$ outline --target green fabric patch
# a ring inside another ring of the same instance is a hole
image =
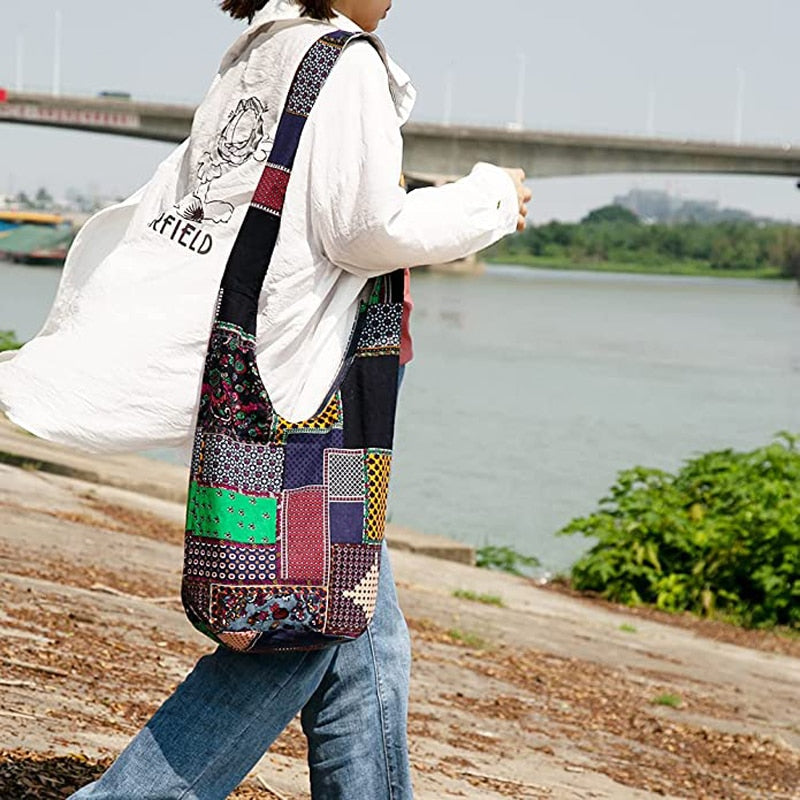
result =
[[[195,535],[243,543],[272,544],[276,543],[277,498],[253,496],[223,488],[202,486],[193,481],[190,486],[189,497],[187,508],[187,531]]]
[[[366,301],[362,300],[360,307],[361,313],[365,312],[368,307],[380,303],[381,297],[381,293],[383,286],[384,276],[378,276],[374,281],[373,287],[370,296]]]

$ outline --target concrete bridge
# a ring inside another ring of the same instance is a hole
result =
[[[800,148],[739,145],[711,142],[600,135],[587,135],[453,125],[410,123],[404,128],[406,173],[416,183],[438,183],[467,173],[476,161],[485,160],[504,165],[521,166],[530,177],[547,177],[619,173],[711,173],[800,177]],[[75,97],[13,92],[0,89],[0,122],[56,127],[120,135],[174,143],[182,141],[189,133],[195,109],[191,106],[162,104],[104,97]]]

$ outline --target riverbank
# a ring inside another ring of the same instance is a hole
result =
[[[579,538],[552,535],[572,519],[595,508],[620,470],[639,464],[673,471],[691,454],[726,447],[750,450],[796,420],[800,383],[796,342],[800,340],[800,291],[780,281],[719,280],[588,273],[496,266],[478,280],[423,274],[413,276],[415,359],[407,371],[398,412],[391,512],[393,521],[416,530],[442,534],[479,547],[490,542],[538,557],[549,573],[565,571],[586,546]],[[0,264],[0,329],[14,329],[20,342],[32,339],[46,318],[60,275],[59,269],[24,267]],[[461,435],[480,419],[482,446],[476,451],[474,437]],[[524,490],[518,489],[518,475],[526,475]]]
[[[782,275],[780,269],[771,267],[761,269],[743,270],[729,269],[723,270],[711,268],[706,262],[688,262],[684,261],[659,264],[644,264],[615,261],[574,260],[549,256],[536,256],[525,254],[512,254],[504,253],[500,258],[485,258],[488,264],[506,264],[552,270],[651,275],[737,279],[782,280],[792,283],[792,279]]]
[[[410,729],[411,752],[418,798],[619,798],[792,798],[800,778],[799,659],[715,641],[694,632],[537,588],[532,582],[393,546],[392,556],[401,602],[411,628],[414,651]],[[0,752],[0,797],[49,799],[64,796],[57,787],[89,780],[97,759],[112,758],[210,645],[186,623],[179,604],[184,472],[176,466],[142,476],[136,460],[96,458],[78,478],[61,450],[4,427],[0,475],[0,582],[5,600],[0,620],[0,659],[3,665],[0,736],[16,750]],[[257,768],[237,798],[307,798],[304,739],[295,721]],[[501,606],[454,596],[461,589],[500,598]]]

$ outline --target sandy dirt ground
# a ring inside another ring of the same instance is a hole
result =
[[[525,580],[396,549],[391,553],[402,605],[412,633],[414,656],[409,742],[419,800],[454,798],[674,798],[800,798],[800,663],[795,646],[771,647],[768,637],[744,647],[686,626],[674,625],[542,589]],[[183,510],[181,503],[34,469],[0,463],[0,799],[10,800],[61,798],[97,774],[138,730],[202,654],[214,646],[190,628],[178,604]],[[296,800],[308,797],[304,737],[295,721],[233,797]],[[500,597],[501,606],[455,597],[458,589]],[[362,797],[354,786],[353,800],[383,800]]]

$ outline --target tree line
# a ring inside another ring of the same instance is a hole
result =
[[[644,268],[683,264],[700,266],[719,272],[774,271],[784,277],[800,277],[800,228],[787,224],[732,220],[708,224],[689,222],[673,224],[649,224],[642,221],[631,211],[617,204],[593,210],[578,224],[553,221],[543,225],[530,227],[520,234],[510,237],[489,250],[486,257],[495,260],[540,263],[548,258],[582,264],[601,262],[638,265]]]
[[[105,199],[97,197],[91,197],[74,189],[67,189],[63,199],[57,200],[45,187],[41,187],[32,195],[22,190],[10,197],[6,198],[6,202],[16,209],[26,211],[54,212],[62,210],[70,210],[85,213],[91,213],[98,210],[109,203]]]

